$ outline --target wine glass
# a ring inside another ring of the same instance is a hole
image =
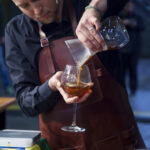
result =
[[[84,94],[89,91],[92,85],[90,73],[89,69],[87,65],[81,66],[83,67],[68,65],[67,64],[61,78],[62,86],[66,93],[67,92],[69,95],[74,96],[79,96],[79,97],[83,95]],[[77,103],[74,103],[74,107],[73,120],[71,125],[70,126],[66,126],[61,128],[63,131],[74,132],[83,132],[87,129],[77,126],[76,121],[76,115],[77,107]]]

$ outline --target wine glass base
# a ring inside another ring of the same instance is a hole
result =
[[[82,128],[78,126],[64,126],[66,127],[62,127],[61,130],[69,132],[85,132],[86,129],[84,128]]]

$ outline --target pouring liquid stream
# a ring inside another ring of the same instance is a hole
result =
[[[79,67],[79,71],[77,75],[77,82],[76,85],[78,89],[81,85],[80,84],[84,83],[80,81],[80,77],[83,66],[95,55],[98,51],[94,51],[96,52],[91,52],[91,55],[87,58],[86,59]],[[107,50],[115,50],[121,48],[119,46],[109,45],[109,47],[107,47]],[[89,83],[89,90],[91,86]],[[105,46],[105,48],[106,48],[106,47]]]
[[[82,72],[83,67],[86,63],[87,61],[91,59],[94,55],[90,55],[92,56],[89,56],[85,62],[81,65],[79,67],[79,71],[77,75],[77,83],[76,84],[77,88],[81,89],[79,88],[85,88],[85,92],[89,92],[87,91],[92,87],[92,83],[89,83],[87,84],[81,81],[80,80],[81,70]]]

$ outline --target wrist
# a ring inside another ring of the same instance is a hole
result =
[[[103,12],[105,13],[107,9],[107,0],[92,0],[90,4],[88,5],[91,6],[95,7],[99,9]]]
[[[52,79],[49,79],[48,84],[49,88],[53,91],[57,91],[57,89],[55,85],[51,80]]]
[[[93,9],[97,11],[100,15],[101,17],[105,14],[104,13],[100,8],[93,6],[88,5],[88,6],[85,7],[85,10],[89,9]]]

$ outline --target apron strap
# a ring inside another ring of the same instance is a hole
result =
[[[49,51],[49,63],[50,67],[49,70],[50,68],[50,73],[53,74],[54,74],[56,70],[55,69],[54,63],[51,50],[50,48],[50,44],[47,37],[46,38],[46,34],[42,31],[40,24],[38,23],[39,30],[40,40],[41,45],[42,49],[42,51],[46,51],[44,52]]]

